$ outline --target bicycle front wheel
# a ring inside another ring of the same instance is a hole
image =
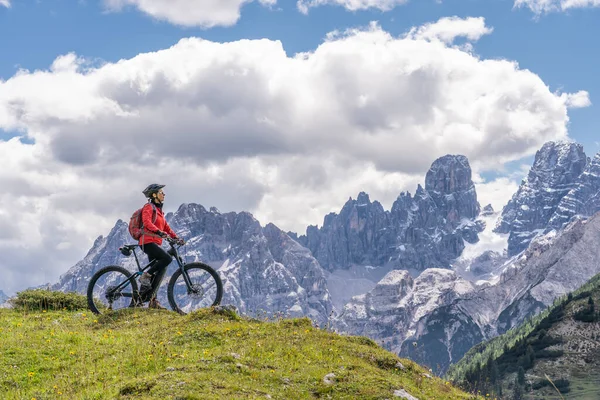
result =
[[[219,305],[222,298],[223,290],[222,282],[219,275],[213,268],[206,264],[197,262],[184,265],[184,273],[180,268],[175,272],[169,281],[167,294],[169,302],[173,310],[183,315],[200,308],[204,308]],[[186,280],[186,275],[190,280]]]
[[[88,307],[93,313],[98,314],[108,311],[123,308],[132,307],[137,300],[138,288],[133,274],[126,269],[120,266],[108,266],[97,271],[92,277],[88,285],[87,294]]]

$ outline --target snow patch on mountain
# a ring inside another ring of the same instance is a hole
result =
[[[503,234],[495,232],[494,229],[500,217],[500,213],[492,211],[491,206],[477,219],[485,226],[484,230],[479,233],[479,241],[475,243],[466,243],[465,248],[460,256],[453,262],[452,267],[460,277],[479,285],[490,284],[500,275],[506,266],[507,256],[506,256],[509,234]]]

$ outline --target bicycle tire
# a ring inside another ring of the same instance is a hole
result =
[[[197,269],[203,270],[209,273],[215,282],[217,291],[215,300],[210,307],[219,305],[221,301],[223,293],[223,285],[220,276],[213,268],[206,264],[199,262],[192,262],[183,266],[186,272],[190,270]],[[171,277],[168,285],[167,294],[169,303],[172,309],[182,315],[188,314],[179,308],[175,300],[174,291],[177,280],[182,274],[182,270],[178,269]]]
[[[93,290],[96,283],[100,277],[108,272],[117,272],[121,273],[127,277],[130,282],[133,295],[130,303],[128,307],[133,307],[138,301],[137,295],[138,291],[137,283],[131,272],[124,268],[116,265],[112,265],[103,268],[97,271],[92,277],[88,285],[87,292],[87,296],[88,308],[95,314],[101,314],[100,309],[99,311],[94,302],[93,294]]]

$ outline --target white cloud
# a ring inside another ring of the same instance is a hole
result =
[[[485,20],[482,16],[477,18],[469,17],[464,19],[457,17],[445,17],[434,23],[429,23],[419,27],[412,28],[408,35],[414,39],[435,40],[439,40],[450,45],[458,37],[464,37],[471,41],[478,41],[482,36],[493,33],[493,28],[485,26]]]
[[[581,91],[571,94],[567,94],[563,93],[561,96],[564,100],[566,105],[570,108],[583,108],[588,107],[592,104],[589,98],[589,93],[586,91]]]
[[[537,15],[553,12],[566,11],[570,9],[581,8],[596,7],[600,7],[600,0],[514,0],[514,7],[518,8],[521,7],[527,7]]]
[[[159,20],[163,20],[173,24],[185,26],[198,26],[204,28],[209,28],[217,26],[232,26],[239,20],[241,8],[246,4],[255,0],[103,0],[108,9],[112,11],[118,11],[127,6],[133,6],[145,13]],[[275,5],[277,0],[258,0],[262,5],[269,6]]]
[[[495,212],[501,211],[517,190],[519,186],[521,179],[527,175],[528,170],[524,171],[513,179],[509,177],[500,177],[488,182],[484,180],[476,174],[473,177],[476,188],[478,200],[482,207],[491,204]],[[532,167],[529,165],[528,169]]]
[[[10,0],[0,0],[0,6],[3,6],[7,8],[10,8],[11,6]]]
[[[561,7],[564,9],[575,8],[598,7],[600,6],[600,0],[562,0],[561,3]]]
[[[514,0],[514,8],[527,7],[536,14],[540,14],[558,10],[560,4],[560,0]]]
[[[486,60],[437,40],[427,41],[405,36],[394,38],[373,23],[369,28],[331,36],[314,51],[288,57],[280,42],[266,39],[219,43],[193,38],[185,39],[170,48],[95,67],[73,54],[60,55],[47,71],[21,71],[0,85],[0,129],[21,132],[36,143],[23,145],[17,138],[0,142],[0,155],[4,168],[0,173],[0,233],[0,249],[5,291],[53,280],[83,256],[97,235],[106,234],[118,218],[127,219],[143,199],[140,191],[151,181],[166,183],[167,209],[173,210],[182,203],[194,202],[228,211],[250,210],[263,224],[273,222],[281,228],[303,233],[307,224],[321,224],[327,211],[338,211],[345,201],[364,190],[387,209],[402,190],[414,191],[434,159],[447,153],[466,155],[477,173],[532,154],[546,141],[567,137],[568,106],[584,105],[581,95],[552,93],[537,75],[506,60]]]
[[[325,5],[335,5],[342,6],[351,11],[363,10],[372,8],[381,10],[382,11],[389,11],[399,5],[405,4],[408,0],[297,0],[297,7],[302,14],[307,14],[310,8]]]

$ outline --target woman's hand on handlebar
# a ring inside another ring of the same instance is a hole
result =
[[[166,237],[166,239],[169,243],[173,244],[184,245],[185,243],[184,239],[177,237],[173,238],[169,237]]]

